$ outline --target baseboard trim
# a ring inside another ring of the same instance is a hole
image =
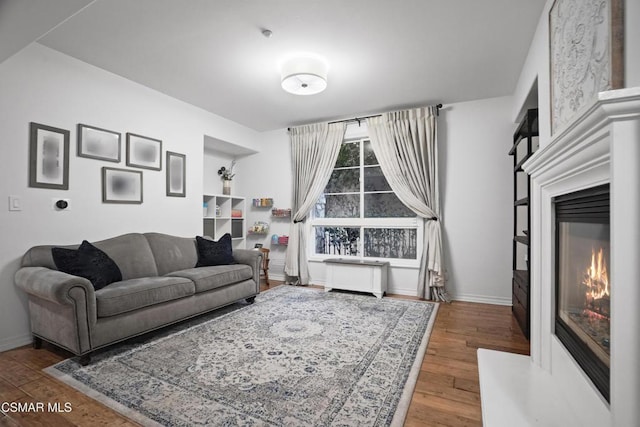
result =
[[[284,281],[285,279],[284,274],[274,274],[269,271],[269,279],[272,279],[278,281]]]
[[[387,294],[391,294],[407,296],[418,296],[416,291],[415,289],[397,288],[393,288],[393,287],[387,289]]]
[[[478,303],[498,305],[505,306],[512,306],[512,301],[511,297],[494,297],[481,295],[467,294],[453,294],[455,295],[450,295],[451,299],[457,301]]]
[[[26,335],[21,335],[7,338],[0,340],[0,352],[9,350],[26,345],[31,344],[32,342],[32,337],[31,333]]]

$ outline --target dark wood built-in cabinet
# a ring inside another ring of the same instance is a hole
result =
[[[538,109],[528,110],[513,136],[513,145],[508,154],[513,156],[513,171],[514,175],[513,186],[513,223],[512,266],[513,271],[512,286],[512,311],[525,336],[529,339],[530,329],[530,268],[531,250],[529,237],[531,233],[530,194],[530,179],[521,166],[527,161],[538,147]]]

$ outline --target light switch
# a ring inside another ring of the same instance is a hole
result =
[[[22,209],[21,198],[18,196],[9,196],[9,211],[21,211]]]

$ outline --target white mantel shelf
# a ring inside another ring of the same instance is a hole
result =
[[[478,356],[484,426],[564,426],[571,425],[609,427],[640,425],[640,287],[637,282],[640,275],[640,159],[640,87],[601,92],[592,107],[581,116],[558,133],[522,166],[531,177],[531,328],[531,357],[479,349]],[[611,298],[611,345],[610,404],[605,400],[554,334],[555,228],[555,212],[553,201],[555,197],[607,183],[611,192],[611,255],[610,276],[612,285]]]

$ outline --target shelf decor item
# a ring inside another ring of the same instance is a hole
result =
[[[251,226],[248,231],[249,234],[254,234],[265,235],[268,233],[269,229],[269,224],[265,222],[259,221],[258,221]]]
[[[253,206],[256,207],[269,207],[273,206],[273,199],[271,198],[254,198],[253,201]]]
[[[233,160],[229,169],[223,166],[217,172],[223,181],[223,195],[231,195],[231,180],[235,175],[233,171],[235,164],[235,160]]]
[[[223,180],[223,194],[226,195],[230,195],[231,193],[231,180]]]
[[[279,209],[276,208],[272,209],[272,217],[279,218],[290,218],[291,216],[291,209]]]
[[[289,236],[279,236],[278,241],[278,245],[282,245],[284,246],[288,245]]]
[[[277,235],[277,234],[273,234],[271,238],[271,244],[275,246],[279,245],[284,246],[288,245],[289,236],[284,235],[280,236]]]
[[[121,133],[82,124],[78,124],[77,156],[82,157],[119,163],[121,159]]]
[[[160,140],[147,137],[131,133],[126,133],[126,165],[128,166],[159,171],[162,169],[162,141]]]

